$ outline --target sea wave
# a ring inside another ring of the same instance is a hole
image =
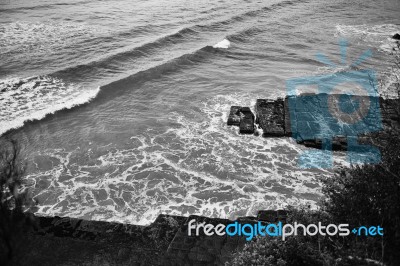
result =
[[[119,79],[106,85],[101,86],[96,89],[86,89],[77,84],[65,83],[60,77],[66,74],[76,76],[83,72],[88,77],[88,65],[81,65],[53,73],[45,76],[41,76],[24,78],[12,78],[0,80],[0,111],[2,115],[0,118],[0,135],[11,129],[15,129],[21,127],[26,121],[42,119],[48,115],[64,109],[70,109],[74,107],[91,101],[99,95],[108,97],[112,94],[117,93],[125,88],[124,84],[130,85],[133,79],[137,82],[145,81],[158,76],[166,72],[176,71],[186,66],[198,63],[212,54],[216,53],[218,49],[208,46],[202,48],[191,53],[185,53],[172,59],[161,62],[157,62],[152,66],[134,73],[125,78]],[[113,90],[107,90],[112,86]]]
[[[56,73],[57,76],[69,75],[72,71],[76,77],[91,74],[95,74],[99,69],[103,69],[102,74],[107,73],[123,73],[127,68],[132,69],[132,63],[141,58],[148,58],[152,55],[156,56],[162,51],[174,46],[187,42],[193,44],[197,44],[204,43],[204,38],[208,38],[215,32],[229,28],[235,29],[235,24],[242,22],[248,19],[253,19],[256,15],[275,10],[301,2],[302,1],[284,1],[279,3],[242,13],[241,14],[204,24],[196,24],[185,27],[173,32],[146,42],[137,46],[123,51],[119,50],[115,53],[110,54],[105,57],[78,66],[74,66]],[[226,41],[230,41],[243,40],[247,37],[260,32],[260,30],[255,27],[240,29],[238,32],[225,37]],[[135,30],[128,34],[138,33]],[[76,67],[80,71],[73,71]]]
[[[90,38],[102,31],[96,28],[88,26],[84,24],[72,23],[57,23],[48,21],[46,22],[39,22],[19,21],[0,25],[0,56],[9,53],[22,53],[26,56],[27,53],[36,52],[52,52],[67,45],[70,45],[78,39],[76,38]]]
[[[83,78],[94,75],[99,71],[110,73],[120,73],[128,68],[132,68],[132,62],[141,58],[148,58],[164,48],[177,44],[179,42],[184,41],[193,37],[198,33],[198,26],[194,26],[192,27],[187,27],[179,30],[174,33],[163,36],[130,49],[116,52],[98,60],[93,61],[75,66],[55,72],[54,75],[58,76],[69,75],[73,74],[74,76],[79,78],[81,76]]]
[[[225,49],[229,48],[231,44],[229,40],[225,39],[221,41],[214,45],[213,48],[216,48]]]
[[[55,3],[48,4],[27,6],[28,5],[20,5],[22,4],[18,2],[20,1],[14,1],[18,4],[14,6],[12,2],[8,3],[10,5],[5,5],[1,6],[0,10],[0,14],[2,12],[8,12],[6,13],[12,12],[16,12],[21,11],[41,9],[47,9],[56,8],[60,6],[65,6],[83,4],[92,2],[94,0],[85,0],[81,1],[77,0],[79,1],[71,1],[67,2]]]
[[[126,77],[94,89],[87,89],[77,84],[65,83],[62,79],[56,78],[64,73],[61,72],[67,72],[71,75],[83,71],[84,66],[79,66],[69,69],[53,73],[49,75],[24,78],[12,78],[0,80],[0,111],[2,115],[0,118],[0,135],[11,129],[15,129],[23,126],[26,121],[39,120],[60,110],[69,109],[94,100],[99,95],[109,98],[111,94],[117,93],[125,88],[124,84],[130,85],[132,81],[141,82],[158,76],[166,72],[176,71],[183,67],[194,64],[199,62],[217,50],[210,46],[206,46],[191,53],[185,54],[164,62],[156,64]]]
[[[1,110],[3,115],[0,119],[0,135],[13,128],[21,127],[25,121],[42,119],[47,115],[63,109],[69,109],[97,98],[98,94],[103,96],[115,93],[130,86],[132,80],[141,81],[156,77],[161,74],[171,71],[176,71],[184,67],[201,62],[209,57],[224,54],[224,50],[230,46],[232,40],[244,40],[248,36],[260,32],[255,28],[246,28],[227,36],[223,40],[214,45],[204,45],[204,34],[215,32],[220,26],[227,25],[231,28],[237,28],[232,23],[242,21],[257,14],[293,4],[300,1],[285,1],[278,4],[247,12],[219,21],[203,25],[194,25],[183,28],[174,33],[165,35],[126,51],[118,51],[101,59],[63,69],[45,76],[30,78],[24,78],[8,79],[0,81],[0,96]],[[76,36],[93,33],[90,29],[72,24],[63,24],[60,32],[60,25],[41,23],[16,22],[7,26],[0,31],[4,38],[0,38],[0,47],[6,48],[6,52],[15,51],[26,45],[47,47],[52,49],[63,44],[68,39],[72,39]],[[87,82],[107,75],[111,78],[107,80],[108,83],[94,90],[86,90],[75,83]],[[171,53],[169,48],[186,42],[191,45],[180,51],[177,47],[175,53]],[[118,79],[112,82],[108,81],[117,75]],[[133,63],[142,63],[137,67],[132,67]],[[69,86],[63,82],[68,81]],[[111,86],[114,90],[108,90]]]
[[[233,16],[228,19],[221,21],[213,23],[212,26],[215,28],[217,28],[230,24],[243,21],[249,18],[254,18],[261,15],[266,12],[269,12],[277,10],[286,7],[294,5],[298,3],[303,3],[307,1],[301,0],[289,0],[287,1],[283,1],[278,3],[270,4],[272,5],[262,7],[258,9],[247,11],[238,15]]]
[[[86,90],[74,84],[66,84],[61,80],[47,76],[39,76],[41,77],[19,78],[13,78],[4,80],[0,80],[0,113],[2,114],[0,118],[0,135],[4,134],[6,131],[23,126],[26,121],[38,120],[42,119],[48,115],[60,110],[73,108],[75,106],[83,104],[88,102],[98,94],[99,88],[92,90]]]

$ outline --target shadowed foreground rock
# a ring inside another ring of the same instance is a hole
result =
[[[221,223],[225,225],[234,221],[223,219],[194,216],[184,217],[180,216],[160,215],[150,226],[143,226],[97,221],[89,221],[71,218],[49,217],[37,217],[37,228],[26,236],[25,244],[19,252],[20,256],[15,260],[15,265],[147,265],[221,265],[230,260],[232,255],[236,250],[241,249],[246,242],[245,237],[215,236],[205,236],[203,232],[198,236],[188,236],[188,222],[194,218],[198,223],[204,222],[214,224]],[[269,223],[286,220],[286,210],[278,211],[260,211],[257,217],[243,217],[236,220],[241,223],[249,223],[253,224],[259,221]]]
[[[163,265],[157,263],[164,252],[180,226],[187,218],[185,217],[160,215],[151,225],[147,226],[129,225],[97,221],[89,221],[71,218],[49,217],[38,217],[38,228],[29,234],[23,251],[19,253],[24,255],[18,258],[16,265]]]

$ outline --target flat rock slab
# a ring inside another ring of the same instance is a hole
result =
[[[282,136],[286,135],[285,130],[284,101],[280,98],[276,100],[261,99],[257,99],[256,105],[255,110],[256,108],[256,121],[260,126],[263,130],[264,136]]]

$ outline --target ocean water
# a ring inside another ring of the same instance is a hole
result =
[[[65,216],[148,225],[160,213],[185,215],[196,214],[233,219],[239,215],[254,215],[257,210],[303,204],[314,206],[321,197],[320,178],[333,176],[334,169],[305,170],[297,167],[298,154],[305,149],[290,138],[265,138],[238,134],[238,128],[225,125],[230,105],[254,106],[257,98],[276,98],[286,95],[285,83],[287,79],[335,72],[348,68],[367,48],[372,50],[373,56],[358,68],[374,69],[378,74],[381,92],[387,90],[399,74],[393,69],[394,43],[389,37],[400,30],[400,4],[398,0],[312,1],[287,0],[259,1],[226,0],[189,2],[182,0],[163,1],[93,0],[0,0],[0,134],[17,139],[22,147],[22,156],[27,159],[26,185],[38,201],[38,214]],[[340,39],[349,41],[347,63],[340,64]],[[322,52],[339,66],[333,68],[318,62],[314,56]],[[335,166],[345,165],[345,153],[335,153]]]

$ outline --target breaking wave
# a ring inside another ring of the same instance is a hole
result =
[[[43,119],[46,115],[55,113],[56,111],[64,109],[69,109],[88,102],[98,94],[99,88],[92,90],[86,90],[76,85],[70,84],[66,84],[61,80],[47,76],[41,76],[42,77],[18,78],[0,80],[0,113],[2,114],[0,118],[0,135],[5,133],[6,131],[20,127],[27,121]]]
[[[214,45],[213,48],[216,48],[225,49],[229,48],[231,44],[229,40],[225,39],[221,41]]]

